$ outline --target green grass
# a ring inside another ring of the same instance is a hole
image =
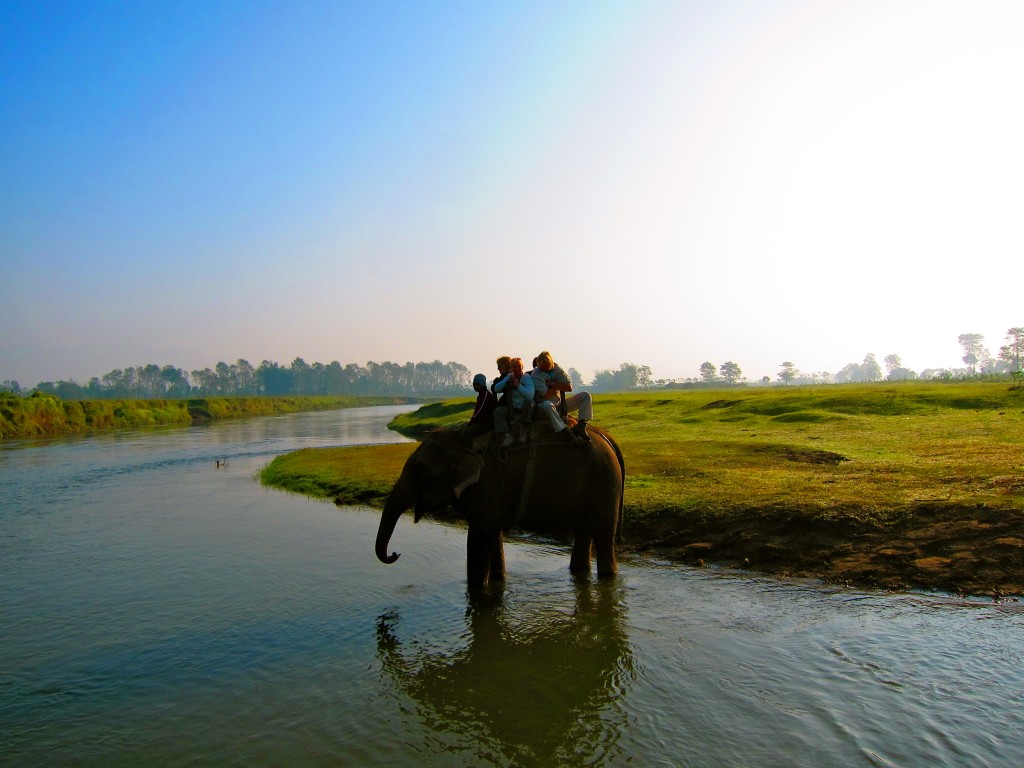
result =
[[[997,384],[967,385],[865,386],[763,389],[731,398],[702,393],[668,398],[651,395],[602,398],[596,404],[601,423],[615,434],[632,469],[632,480],[646,479],[645,488],[631,487],[627,500],[637,514],[694,507],[739,511],[760,508],[813,508],[826,515],[835,512],[872,518],[927,502],[1016,504],[1021,498],[998,479],[1021,474],[1024,466],[1024,397]]]
[[[256,397],[206,398],[186,400],[114,400],[64,401],[54,396],[40,393],[24,398],[0,392],[0,438],[7,438],[131,429],[167,425],[187,425],[208,420],[246,417],[408,402],[406,398],[341,396],[331,397]]]
[[[260,481],[265,485],[284,488],[289,491],[323,499],[333,499],[343,503],[381,507],[408,457],[416,447],[416,443],[332,448],[302,449],[277,457],[260,472]]]

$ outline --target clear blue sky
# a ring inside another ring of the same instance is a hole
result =
[[[809,373],[896,353],[913,369],[959,365],[958,334],[981,333],[994,353],[1008,328],[1024,324],[1019,292],[1024,250],[1024,2],[894,0],[666,2],[64,2],[10,0],[0,5],[0,324],[0,379],[85,381],[113,369],[153,362],[200,369],[222,361],[457,361],[489,374],[499,353],[531,357],[544,348],[585,376],[627,362],[651,365],[655,378],[697,376],[701,362],[737,362],[749,379],[774,376],[784,360]]]

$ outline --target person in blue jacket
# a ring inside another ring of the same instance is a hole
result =
[[[522,422],[530,417],[534,399],[534,382],[532,376],[524,374],[522,358],[511,359],[511,371],[494,385],[494,392],[499,395],[505,393],[505,404],[497,407],[494,412],[494,426],[499,448],[509,447],[513,441],[511,433],[511,420],[516,417]],[[520,435],[521,440],[525,440],[527,430],[523,428]]]

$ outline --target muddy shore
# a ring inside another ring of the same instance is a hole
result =
[[[974,508],[932,505],[913,517],[894,525],[878,526],[851,523],[848,519],[816,519],[796,514],[755,512],[726,520],[694,521],[670,515],[653,522],[632,523],[626,514],[622,551],[646,553],[692,565],[724,565],[782,577],[816,578],[828,583],[894,591],[927,590],[1001,598],[1024,595],[1024,512],[1017,510]]]

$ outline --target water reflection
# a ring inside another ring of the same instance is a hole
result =
[[[550,600],[539,606],[533,597],[525,596],[520,604],[510,592],[468,598],[464,632],[457,646],[446,648],[426,637],[402,637],[402,618],[396,609],[380,616],[377,629],[377,654],[382,668],[401,696],[415,701],[415,716],[437,738],[431,749],[443,751],[469,747],[479,755],[490,755],[496,764],[612,764],[623,757],[618,741],[627,719],[619,700],[636,677],[635,660],[626,625],[624,590],[615,580],[595,582],[579,578],[560,601]]]

